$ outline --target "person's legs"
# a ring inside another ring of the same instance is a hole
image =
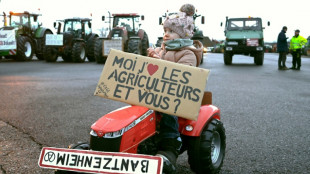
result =
[[[293,51],[292,54],[292,67],[289,69],[296,69],[296,58],[297,54],[296,51]]]
[[[163,169],[165,173],[175,173],[176,169],[176,161],[179,154],[179,151],[181,147],[182,142],[181,140],[179,130],[178,132],[179,126],[178,121],[178,117],[162,113],[162,117],[160,123],[160,128],[159,132],[160,140],[157,155],[163,157],[164,161],[164,169]]]
[[[282,54],[281,53],[283,52],[279,52],[278,65],[278,69],[281,70],[282,68],[281,61],[282,63]]]
[[[297,68],[295,69],[300,70],[301,64],[301,52],[300,48],[297,52],[296,60],[297,66]]]

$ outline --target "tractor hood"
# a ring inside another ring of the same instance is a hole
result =
[[[263,32],[261,31],[245,30],[247,31],[227,31],[226,36],[227,39],[248,39],[255,38],[262,39],[263,37]]]

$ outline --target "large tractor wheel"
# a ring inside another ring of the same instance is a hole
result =
[[[85,61],[86,57],[86,46],[84,42],[76,42],[73,44],[72,53],[72,58],[73,62],[76,62],[81,63]]]
[[[231,65],[232,63],[232,56],[233,58],[232,53],[225,51],[224,52],[224,64],[227,65]]]
[[[137,54],[141,55],[142,53],[142,45],[140,39],[135,38],[131,38],[130,40],[129,38],[128,45],[128,52],[131,53]]]
[[[98,64],[100,63],[104,63],[106,62],[106,58],[107,57],[103,56],[103,51],[102,49],[103,45],[103,41],[105,40],[97,38],[95,42],[94,51],[94,55],[95,59]]]
[[[17,55],[16,60],[21,61],[28,61],[32,60],[34,52],[32,43],[30,39],[31,38],[29,38],[25,36],[21,36],[18,38],[17,45]]]
[[[149,47],[149,41],[148,36],[146,32],[144,32],[144,35],[142,41],[142,54],[143,56],[147,56],[147,50]]]
[[[254,56],[254,63],[257,65],[263,65],[264,59],[264,52],[257,52]]]
[[[58,57],[57,49],[55,47],[49,46],[45,46],[44,49],[44,57],[47,63],[48,62],[56,62]]]
[[[199,174],[203,174],[207,173],[214,174],[219,172],[222,166],[225,154],[226,144],[226,139],[225,130],[222,122],[214,118],[204,129],[199,137],[195,137],[192,141],[188,141],[189,148],[188,146],[188,161],[192,170]]]
[[[49,34],[54,34],[50,31],[46,31],[43,36],[43,37],[38,39],[37,44],[41,44],[40,47],[37,45],[37,51],[39,47],[40,48],[42,49],[39,51],[39,53],[36,53],[36,57],[40,60],[44,60],[45,58],[45,47],[46,47],[45,43],[46,35]]]
[[[79,143],[69,145],[69,147],[67,148],[71,149],[86,150],[90,150],[90,146],[89,143],[83,142],[77,142]],[[56,174],[82,174],[84,173],[70,171],[58,170],[57,170],[53,173]]]
[[[89,61],[90,62],[94,62],[95,60],[95,54],[94,56],[95,50],[95,43],[98,37],[99,36],[94,36],[90,38],[87,42],[87,47],[88,49],[87,54],[87,58]]]

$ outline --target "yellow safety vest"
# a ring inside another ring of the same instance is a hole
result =
[[[293,36],[290,42],[290,49],[294,50],[299,49],[301,49],[303,45],[306,45],[307,41],[306,39],[299,35],[298,37]]]

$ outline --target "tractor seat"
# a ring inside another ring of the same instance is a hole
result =
[[[202,99],[201,105],[208,105],[212,104],[212,92],[208,91],[205,91]]]

